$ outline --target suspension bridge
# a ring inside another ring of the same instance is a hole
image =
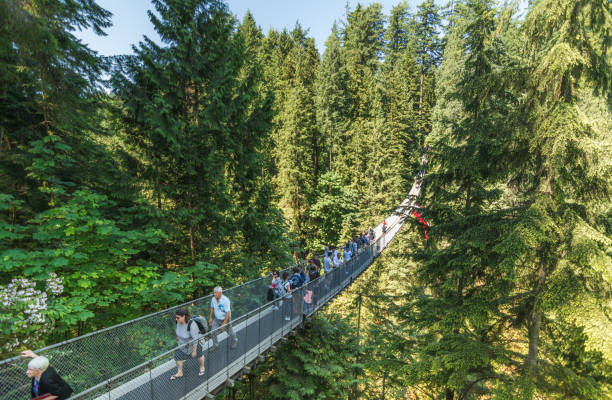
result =
[[[234,347],[222,327],[199,338],[205,357],[205,373],[201,377],[196,359],[186,360],[184,367],[184,376],[171,382],[170,377],[177,369],[173,357],[177,346],[175,338],[175,311],[179,308],[188,308],[192,316],[201,315],[208,317],[211,295],[38,350],[37,354],[48,358],[50,363],[74,390],[71,399],[86,400],[195,400],[211,398],[225,387],[232,386],[235,379],[250,370],[253,364],[262,360],[265,353],[276,349],[277,344],[303,324],[305,319],[317,312],[352,283],[394,239],[412,210],[420,191],[420,180],[416,180],[406,198],[394,212],[386,218],[387,228],[383,234],[382,223],[375,227],[376,240],[349,261],[280,299],[267,301],[266,296],[270,278],[263,277],[223,291],[232,303],[232,319],[229,323],[237,335],[238,345]],[[0,400],[21,400],[30,398],[30,381],[25,374],[26,360],[16,357],[0,362]],[[218,346],[213,346],[212,335],[218,335]],[[305,304],[304,297],[308,293],[312,300],[310,304]]]

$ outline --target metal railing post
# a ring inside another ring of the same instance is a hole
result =
[[[261,333],[261,308],[260,306],[258,313],[258,356],[262,355],[261,354],[261,340],[262,342]]]
[[[206,389],[206,391],[207,395],[210,391],[210,390],[209,386],[210,382],[209,376],[210,378],[209,371],[210,367],[211,369],[210,354],[209,339],[205,338],[208,336],[211,337],[210,333],[207,333],[207,335],[205,335],[203,340],[206,344],[206,351],[204,354],[208,355],[207,356],[205,360],[205,367],[206,367],[206,361],[208,358],[209,362],[208,368],[206,368],[205,369]],[[204,352],[204,347],[203,350]]]
[[[246,357],[248,350],[248,334],[249,319],[248,315],[245,321],[244,332],[244,340],[240,343],[244,342],[243,359],[243,367],[245,367],[247,362],[246,361]],[[234,333],[237,335],[236,331],[234,329]]]
[[[151,395],[151,399],[154,400],[155,400],[155,395],[153,382],[152,373],[152,361],[150,361],[149,364],[149,379]]]
[[[230,362],[229,363],[230,358],[229,354],[230,350],[230,346],[229,344],[231,337],[230,339],[229,330],[229,324],[233,324],[233,321],[228,321],[226,328],[226,329],[223,331],[227,333],[227,337],[225,341],[226,359],[226,382],[228,382],[230,378],[229,370],[229,366]],[[248,312],[247,314],[247,322],[248,320]]]

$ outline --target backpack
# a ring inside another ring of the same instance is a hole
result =
[[[198,327],[199,331],[199,334],[202,335],[206,334],[208,330],[208,323],[205,318],[204,318],[200,316],[193,316],[188,323],[187,329],[189,333],[190,332],[191,322],[195,322]]]
[[[302,282],[300,277],[299,274],[293,274],[289,280],[291,286],[289,287],[293,290],[298,288],[302,286]]]
[[[287,282],[285,281],[286,282],[281,281],[280,285],[276,285],[276,287],[274,290],[274,292],[275,298],[279,298],[284,296],[286,293],[285,286]]]

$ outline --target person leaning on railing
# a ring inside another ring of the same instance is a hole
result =
[[[64,400],[69,398],[72,393],[72,389],[57,373],[53,368],[49,366],[49,361],[46,357],[38,356],[30,350],[21,352],[21,356],[25,358],[32,358],[27,367],[26,374],[29,378],[32,378],[31,389],[31,397],[49,400]]]

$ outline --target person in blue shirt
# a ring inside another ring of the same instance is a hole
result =
[[[293,304],[293,310],[294,314],[298,312],[297,307],[298,304],[303,304],[300,300],[300,291],[297,289],[301,288],[305,281],[305,276],[300,266],[294,266],[293,269],[293,274],[289,280],[290,284],[290,290],[292,294]]]

